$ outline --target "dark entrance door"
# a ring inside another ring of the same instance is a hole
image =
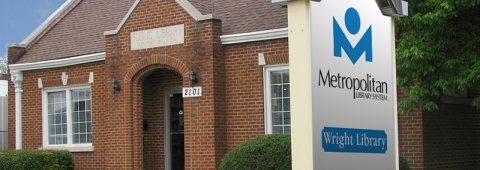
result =
[[[181,93],[175,93],[170,96],[170,146],[171,164],[172,170],[183,170],[185,165],[184,139],[184,116],[183,99]]]

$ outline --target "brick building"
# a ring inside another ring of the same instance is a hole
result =
[[[266,0],[211,1],[195,0],[69,0],[42,25],[21,43],[10,47],[8,51],[11,77],[9,95],[9,140],[9,148],[32,148],[67,149],[74,153],[77,169],[195,169],[215,169],[227,151],[247,139],[265,134],[290,132],[287,10]],[[447,147],[438,142],[436,132],[422,135],[437,126],[428,123],[440,119],[448,126],[450,121],[447,114],[443,118],[424,113],[418,112],[412,115],[399,118],[400,152],[408,158],[415,169],[427,169],[451,161],[446,159],[437,164],[434,156],[442,154],[425,143],[433,142],[439,147]],[[182,99],[182,87],[202,87],[203,96]],[[465,109],[465,114],[472,115],[465,122],[478,127],[478,118],[473,111]],[[479,154],[473,152],[468,157],[458,153],[459,158],[478,159]],[[477,162],[471,160],[466,167],[479,166]],[[463,165],[467,162],[456,162]],[[194,74],[196,79],[190,77]]]

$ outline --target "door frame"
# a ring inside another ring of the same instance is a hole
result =
[[[164,103],[165,123],[164,121],[165,130],[164,134],[165,134],[164,140],[165,146],[164,144],[165,164],[165,169],[167,170],[171,170],[172,168],[171,162],[172,158],[171,151],[171,144],[170,137],[171,139],[170,133],[171,129],[170,122],[170,95],[171,95],[175,93],[182,93],[182,87],[180,86],[176,86],[174,87],[169,87],[165,88],[164,93]]]

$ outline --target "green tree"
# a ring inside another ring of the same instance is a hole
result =
[[[5,59],[6,58],[0,57],[0,80],[6,80],[7,78],[8,71],[8,67],[7,60]]]
[[[429,111],[438,109],[438,103],[441,96],[448,92],[456,92],[468,89],[480,90],[480,0],[411,0],[409,3],[409,16],[404,18],[397,18],[397,80],[401,88],[409,97],[399,102],[399,106],[402,113],[409,113],[413,107]],[[472,104],[480,109],[480,98],[478,97],[473,100]]]

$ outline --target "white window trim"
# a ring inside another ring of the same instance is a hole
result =
[[[289,68],[287,64],[281,64],[279,65],[270,65],[264,66],[263,72],[264,86],[264,116],[265,134],[272,134],[272,110],[271,106],[272,106],[270,97],[271,95],[271,89],[270,85],[271,83],[270,76],[269,72],[276,71],[289,70]]]
[[[69,91],[79,89],[83,89],[87,88],[91,89],[91,85],[87,84],[81,84],[83,85],[68,86],[54,87],[50,88],[46,88],[42,90],[42,131],[43,145],[42,149],[61,150],[67,150],[71,152],[94,152],[94,147],[92,143],[88,144],[72,144],[73,138],[72,134],[71,112],[72,114],[71,107],[71,95]],[[59,145],[49,145],[48,142],[48,92],[58,92],[60,91],[66,91],[66,95],[67,103],[66,101],[67,109],[67,144]],[[92,113],[94,112],[92,106]],[[92,121],[93,119],[93,113],[92,115]],[[93,101],[92,104],[93,107]],[[92,96],[92,91],[91,94]]]

